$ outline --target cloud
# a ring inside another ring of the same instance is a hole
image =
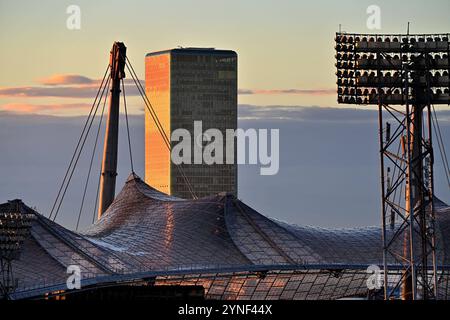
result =
[[[377,119],[377,112],[374,110],[337,107],[327,107],[293,106],[281,106],[273,105],[269,106],[239,105],[239,119],[244,120],[282,121],[295,121],[334,122],[344,122],[375,123]]]
[[[304,106],[282,106],[276,105],[262,106],[241,104],[238,109],[239,119],[244,121],[249,120],[274,121],[291,121],[334,123],[356,123],[373,124],[378,122],[378,110],[375,108],[368,109],[364,108],[330,107]],[[450,110],[435,110],[440,123],[446,122],[450,122]],[[394,121],[387,113],[384,120]]]
[[[96,80],[91,79],[87,77],[81,75],[65,74],[57,74],[44,78],[38,79],[38,83],[49,86],[66,85],[73,85],[75,84],[80,85],[85,84],[83,85],[96,83]]]
[[[28,98],[47,97],[70,98],[79,98],[94,99],[98,90],[101,80],[96,79],[96,80],[80,75],[71,75],[57,74],[38,80],[40,85],[34,86],[2,87],[0,87],[0,97],[5,98]],[[126,96],[138,96],[139,92],[133,80],[131,79],[124,79]],[[144,81],[139,80],[143,87],[145,86]]]
[[[239,121],[239,128],[278,128],[280,132],[280,173],[274,176],[259,176],[259,166],[240,166],[238,171],[239,177],[239,197],[263,214],[302,225],[317,225],[325,227],[344,227],[378,224],[379,196],[378,130],[376,121],[368,123],[346,122],[356,118],[377,119],[376,111],[360,109],[322,108],[303,106],[272,106],[266,107],[242,105],[238,109],[241,117],[244,113],[254,116],[264,112],[269,120],[260,119]],[[7,114],[0,110],[0,150],[5,151],[0,158],[0,196],[2,201],[19,197],[43,213],[49,212],[75,146],[73,142],[79,136],[86,118],[82,116],[55,117],[51,115]],[[96,119],[75,173],[58,221],[69,227],[75,226],[80,203],[93,145],[93,138],[98,119]],[[144,117],[140,115],[129,116],[130,131],[133,150],[134,168],[144,178]],[[130,171],[127,134],[119,134],[119,150],[117,190],[124,184]],[[94,207],[98,180],[91,178],[82,219],[83,226],[91,222]],[[449,192],[440,160],[437,156],[435,177],[437,196],[449,200]],[[99,141],[93,171],[98,174],[100,169],[103,137]],[[287,117],[296,115],[303,122],[270,120],[282,116]],[[450,122],[440,124],[444,138],[450,136]],[[127,132],[122,116],[120,133]],[[450,115],[450,110],[437,113],[440,118],[443,113]],[[446,148],[450,148],[449,141],[445,140]],[[266,195],[270,187],[270,198]]]
[[[241,95],[278,95],[282,94],[299,95],[332,95],[336,94],[336,89],[239,89],[238,93]]]
[[[32,114],[50,112],[55,113],[55,112],[71,110],[72,111],[85,110],[90,108],[92,106],[89,104],[80,103],[64,104],[37,104],[15,103],[11,103],[9,104],[5,104],[0,106],[0,110],[11,113],[28,114]]]
[[[39,97],[50,97],[73,98],[94,98],[98,88],[92,87],[78,87],[73,86],[69,87],[42,87],[30,86],[28,87],[6,87],[0,88],[0,97],[18,97],[22,98]]]
[[[63,86],[55,85],[43,87],[41,86],[13,87],[4,87],[0,88],[0,97],[9,98],[15,97],[24,98],[49,97],[68,98],[84,98],[91,99],[95,98],[98,88],[98,84],[93,85],[79,85]],[[135,96],[139,95],[139,92],[135,85],[125,84],[126,96]]]
[[[18,97],[22,98],[37,97],[81,98],[94,98],[96,94],[101,81],[100,79],[93,79],[82,75],[70,74],[56,74],[36,80],[38,85],[34,86],[0,87],[0,97]],[[335,89],[238,89],[238,95],[308,95],[328,95],[335,94]],[[131,78],[125,79],[126,94],[130,96],[138,96],[139,92]],[[145,88],[145,81],[139,80],[142,86]]]

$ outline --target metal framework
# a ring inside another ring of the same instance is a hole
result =
[[[29,235],[29,231],[31,226],[31,222],[35,217],[31,212],[32,210],[24,205],[20,200],[14,200],[7,203],[0,205],[0,299],[9,299],[11,294],[13,293],[17,286],[13,271],[13,261],[18,258],[24,241]]]
[[[12,271],[12,262],[10,259],[6,259],[2,257],[0,257],[0,272],[2,273],[2,277],[0,280],[0,297],[4,299],[9,299],[10,294],[14,291],[15,287],[14,275]]]
[[[336,33],[338,103],[366,105],[378,105],[381,185],[382,205],[382,226],[385,299],[391,299],[400,296],[404,299],[436,299],[437,281],[436,238],[434,200],[432,129],[432,104],[449,104],[449,49],[448,34],[432,35],[368,35]],[[390,270],[389,264],[404,266],[402,276],[394,283],[388,279]],[[389,121],[385,123],[384,114]]]

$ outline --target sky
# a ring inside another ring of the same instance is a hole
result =
[[[272,177],[259,177],[258,168],[247,166],[239,169],[239,196],[261,213],[293,223],[336,227],[379,224],[379,191],[376,114],[372,108],[358,108],[336,104],[336,94],[333,38],[340,25],[344,32],[372,33],[366,26],[368,5],[378,5],[381,10],[381,33],[404,33],[409,20],[411,33],[442,33],[450,31],[450,1],[396,0],[287,1],[245,0],[140,1],[136,0],[50,1],[0,0],[0,66],[1,70],[0,85],[0,201],[20,197],[44,212],[48,211],[64,173],[83,123],[109,59],[109,51],[114,41],[123,41],[127,47],[127,54],[140,79],[144,80],[144,58],[146,53],[179,46],[210,47],[235,50],[238,54],[239,127],[280,128],[280,174]],[[133,127],[133,138],[137,171],[143,175],[143,106],[131,82],[127,79],[127,92]],[[60,222],[72,228],[79,194],[75,186]],[[81,29],[69,30],[66,25],[68,5],[79,5],[81,12]],[[120,162],[118,191],[129,172],[128,163],[124,153]],[[444,200],[450,201],[447,187],[437,163],[437,178]],[[449,137],[448,109],[445,105],[439,113],[444,130]],[[81,168],[77,183],[81,183],[84,172]],[[85,226],[90,221],[86,217],[82,222]]]
[[[109,1],[104,0],[88,1],[41,0],[37,1],[11,0],[0,0],[0,39],[2,43],[0,62],[2,73],[0,80],[0,107],[30,110],[45,109],[46,113],[67,115],[82,114],[89,99],[78,99],[72,95],[64,98],[48,96],[38,98],[23,88],[47,86],[43,80],[67,74],[96,79],[101,78],[108,59],[109,51],[114,41],[123,41],[128,48],[127,53],[141,80],[144,75],[144,55],[149,52],[180,46],[214,47],[235,50],[239,56],[239,88],[243,94],[239,94],[239,103],[259,105],[285,105],[336,106],[333,36],[341,23],[343,32],[374,32],[367,28],[367,8],[371,5],[378,5],[381,10],[381,29],[375,32],[392,33],[404,33],[410,20],[412,33],[450,32],[450,0],[410,0],[406,8],[404,0],[344,0],[338,1],[326,0],[305,1],[231,0],[225,1],[205,0],[153,1],[149,0]],[[69,30],[66,26],[67,6],[77,4],[81,11],[80,30]],[[130,103],[131,111],[137,113],[141,110],[138,99]],[[67,82],[52,82],[55,88]],[[20,90],[4,92],[5,87]],[[39,105],[33,108],[30,104]]]

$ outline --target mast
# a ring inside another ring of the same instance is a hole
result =
[[[119,123],[120,87],[120,80],[126,77],[124,71],[126,55],[126,46],[121,42],[114,42],[113,46],[110,53],[111,87],[111,91],[108,117],[106,127],[102,165],[99,196],[99,200],[98,217],[100,218],[114,200],[115,194],[115,188],[117,172],[118,139]]]

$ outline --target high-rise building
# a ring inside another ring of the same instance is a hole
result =
[[[202,131],[212,128],[219,129],[223,134],[224,145],[223,150],[224,164],[194,164],[194,156],[193,151],[191,164],[182,164],[178,166],[171,161],[170,153],[148,110],[145,117],[145,181],[152,186],[161,191],[181,198],[193,198],[183,175],[185,175],[197,197],[207,196],[221,192],[228,192],[237,195],[237,165],[235,160],[233,164],[225,163],[226,149],[225,145],[226,129],[237,129],[237,53],[229,50],[218,50],[211,48],[179,48],[169,50],[150,53],[146,55],[145,71],[146,83],[146,92],[166,134],[170,137],[170,133],[179,128],[188,130],[192,138],[192,150],[195,143],[203,143],[194,137],[194,121],[202,121]],[[233,158],[236,160],[236,146]],[[172,146],[178,142],[171,142]]]

